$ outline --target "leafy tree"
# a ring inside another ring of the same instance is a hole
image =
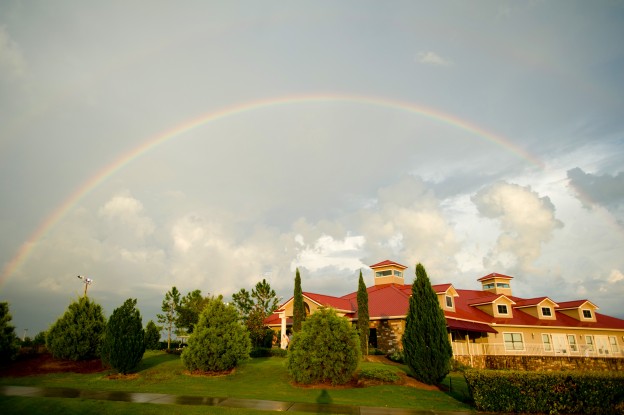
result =
[[[301,279],[298,267],[296,272],[294,292],[293,303],[293,327],[292,325],[293,332],[297,332],[301,330],[302,326],[302,323],[305,319],[305,310],[302,291],[301,286]]]
[[[261,347],[265,344],[268,333],[267,329],[264,324],[264,320],[278,308],[278,298],[275,292],[264,278],[252,289],[251,294],[243,288],[232,296],[233,300],[232,302],[238,311],[242,320],[249,331],[253,347]]]
[[[174,285],[171,290],[165,294],[165,297],[162,303],[161,309],[164,314],[157,314],[158,323],[164,324],[167,331],[167,349],[170,349],[171,341],[171,336],[173,329],[177,321],[177,310],[180,305],[180,293]]]
[[[254,302],[252,301],[250,292],[243,288],[239,292],[232,295],[232,303],[238,311],[242,320],[244,321],[248,318],[249,314],[253,308]]]
[[[151,319],[147,324],[145,328],[145,345],[146,349],[151,350],[158,350],[160,347],[160,332],[161,330]]]
[[[412,286],[412,294],[409,300],[409,308],[406,320],[406,328],[402,339],[405,363],[409,366],[416,379],[427,384],[436,384],[442,381],[450,369],[450,360],[452,356],[452,350],[448,338],[445,318],[424,267],[419,263],[416,267],[416,278]]]
[[[189,293],[181,299],[179,306],[177,309],[177,317],[176,326],[180,329],[186,329],[186,333],[191,334],[199,319],[199,315],[207,303],[209,299],[208,297],[202,297],[201,290],[197,289]]]
[[[102,335],[106,327],[106,322],[100,305],[92,301],[87,297],[82,297],[70,304],[66,312],[49,329],[46,339],[46,346],[55,359],[86,360],[100,357],[100,347]]]
[[[145,334],[142,324],[142,320],[140,312],[136,307],[137,299],[127,299],[122,306],[114,310],[106,326],[102,343],[101,355],[102,361],[105,365],[110,366],[117,371],[123,374],[127,374],[136,368],[141,360],[145,351]]]
[[[262,281],[257,283],[254,289],[252,289],[252,299],[255,300],[255,307],[261,310],[265,317],[270,315],[277,309],[279,304],[279,300],[275,292],[264,278]]]
[[[18,354],[20,346],[20,342],[15,333],[15,328],[11,323],[12,317],[9,311],[9,307],[8,302],[0,302],[0,362],[5,362],[14,359]]]
[[[357,325],[360,339],[360,343],[363,355],[367,353],[368,340],[369,332],[370,332],[369,323],[368,294],[366,286],[363,279],[362,273],[360,270],[357,295],[358,315]]]
[[[188,343],[182,354],[182,360],[186,368],[190,371],[213,371],[218,372],[232,369],[240,362],[248,358],[251,350],[251,344],[247,330],[240,324],[238,312],[234,306],[224,304],[221,296],[210,299],[201,315],[194,331],[189,338]]]
[[[333,309],[321,308],[311,315],[302,325],[302,330],[294,335],[289,347],[287,366],[290,375],[296,382],[305,384],[329,382],[333,384],[344,384],[350,380],[357,368],[361,356],[358,332],[345,318],[339,317]]]

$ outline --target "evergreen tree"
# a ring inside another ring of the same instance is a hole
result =
[[[20,346],[19,338],[15,335],[15,328],[11,323],[12,317],[9,311],[9,306],[7,302],[0,302],[0,363],[12,360],[17,356]]]
[[[246,321],[248,317],[254,306],[254,302],[252,301],[250,292],[245,289],[246,288],[241,288],[239,292],[232,295],[232,303],[238,311],[242,321]]]
[[[114,310],[107,324],[102,343],[101,357],[104,364],[123,374],[126,374],[132,371],[137,367],[143,356],[145,349],[145,334],[142,324],[142,320],[140,312],[136,307],[137,299],[127,299],[122,306]]]
[[[363,279],[362,273],[360,269],[357,295],[358,315],[357,325],[360,339],[360,343],[362,350],[362,355],[366,355],[368,348],[368,339],[370,330],[369,325],[368,295],[367,289]]]
[[[406,319],[406,327],[402,339],[405,363],[409,366],[416,379],[427,384],[436,384],[442,381],[450,369],[450,360],[452,356],[452,350],[449,342],[444,314],[439,304],[437,296],[432,287],[424,267],[419,263],[416,267],[416,278],[412,286],[412,294],[409,300],[409,310]]]
[[[232,303],[238,311],[241,319],[249,331],[253,347],[263,347],[267,342],[268,330],[263,321],[278,308],[278,298],[275,292],[264,278],[252,289],[251,294],[243,288],[232,296]]]
[[[297,332],[301,330],[302,323],[305,319],[305,309],[302,291],[301,284],[301,279],[298,267],[296,273],[294,290],[293,305],[293,324],[292,328],[293,332]]]
[[[100,347],[102,336],[106,327],[106,322],[100,305],[92,301],[87,297],[82,297],[70,304],[66,312],[50,328],[46,337],[46,346],[55,359],[86,360],[100,357]]]
[[[334,309],[320,308],[303,323],[302,330],[294,335],[289,347],[287,366],[290,375],[296,382],[305,384],[331,382],[333,384],[343,384],[351,380],[361,358],[359,339],[357,331],[345,318],[338,316]]]
[[[240,362],[248,358],[251,350],[251,345],[248,333],[244,326],[240,324],[238,312],[234,306],[224,304],[221,296],[210,300],[200,316],[199,321],[189,339],[188,344],[182,354],[182,362],[189,371],[224,371],[232,369]]]
[[[151,350],[158,350],[160,347],[160,329],[151,319],[147,324],[145,328],[145,345],[146,349]]]
[[[255,306],[261,310],[265,317],[270,315],[278,308],[278,304],[279,300],[276,295],[276,293],[271,287],[269,283],[264,279],[262,281],[257,283],[255,287],[252,290],[251,298],[255,301]]]
[[[174,285],[171,290],[165,294],[165,297],[162,303],[161,309],[164,314],[157,314],[158,323],[164,324],[167,331],[167,349],[170,349],[171,341],[171,336],[173,329],[177,322],[177,310],[180,305],[180,293]]]

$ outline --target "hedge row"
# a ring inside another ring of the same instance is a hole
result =
[[[465,372],[465,377],[477,410],[497,412],[536,413],[557,414],[561,413],[606,414],[624,414],[624,373],[572,372],[530,372],[512,371],[470,370]]]

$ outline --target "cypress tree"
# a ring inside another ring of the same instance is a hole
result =
[[[117,371],[123,374],[127,374],[137,367],[143,356],[145,349],[145,333],[142,324],[142,319],[139,311],[136,307],[137,299],[127,299],[122,306],[114,310],[107,324],[102,345],[102,360],[104,364],[110,366]]]
[[[301,330],[302,323],[305,319],[305,311],[302,291],[301,286],[301,279],[300,274],[298,268],[297,268],[296,272],[294,292],[293,305],[293,327],[292,325],[293,332],[297,332]]]
[[[357,323],[360,340],[360,344],[362,349],[362,355],[365,355],[367,351],[369,331],[369,320],[368,299],[368,295],[365,283],[364,282],[361,270],[360,270],[357,295],[358,315],[358,319]]]
[[[446,328],[446,321],[442,310],[439,304],[437,296],[432,287],[424,267],[419,263],[416,267],[416,278],[412,286],[412,294],[409,301],[409,310],[406,319],[406,326],[402,340],[404,352],[404,360],[411,370],[414,377],[421,382],[428,384],[436,384],[442,381],[450,369],[450,360],[453,355]]]

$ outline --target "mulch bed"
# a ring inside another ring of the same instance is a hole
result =
[[[56,373],[65,373],[70,372],[87,374],[101,372],[105,370],[102,366],[101,360],[97,359],[85,361],[57,360],[53,358],[51,354],[47,353],[40,354],[21,355],[14,361],[0,368],[0,376],[5,377],[18,377]]]

